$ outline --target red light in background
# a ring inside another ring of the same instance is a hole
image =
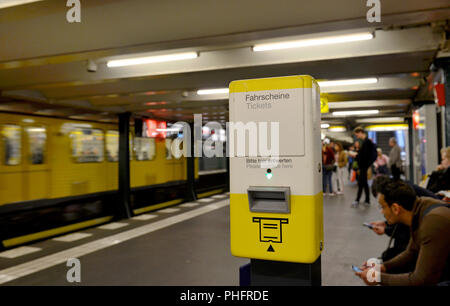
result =
[[[163,130],[161,129],[166,130],[167,126],[167,123],[164,121],[158,121],[157,124],[157,129],[161,130]],[[158,131],[158,136],[156,137],[165,138],[166,138],[166,131]]]
[[[143,121],[145,122],[147,130],[147,137],[158,138],[166,138],[166,136],[167,122],[165,121],[160,121],[152,119],[144,119]]]
[[[414,129],[418,129],[418,128],[420,121],[420,115],[418,111],[414,111],[412,118],[413,121],[413,125]]]
[[[156,132],[157,126],[157,121],[155,120],[148,119],[144,119],[145,122],[147,127],[147,136],[150,137],[156,137],[158,134],[157,130]]]
[[[439,83],[434,85],[434,91],[435,99],[436,101],[439,106],[444,106],[446,105],[445,94],[445,89],[444,84]]]

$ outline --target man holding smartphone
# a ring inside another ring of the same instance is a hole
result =
[[[402,252],[406,249],[410,239],[410,228],[406,225],[398,223],[396,224],[390,224],[386,221],[377,221],[368,223],[370,229],[372,229],[376,234],[381,235],[385,234],[390,237],[387,249],[382,253],[381,258],[383,262],[385,262],[393,258]],[[372,195],[376,198],[383,185],[384,185],[389,183],[393,181],[386,175],[380,175],[375,178],[372,185]],[[411,264],[405,267],[391,271],[391,273],[402,273],[412,271],[414,268],[415,263],[411,263]],[[417,195],[421,196],[421,195],[416,192]]]
[[[364,262],[361,268],[362,272],[355,272],[367,285],[387,285],[412,286],[436,285],[450,280],[450,206],[441,201],[426,197],[418,198],[412,187],[401,181],[384,184],[378,194],[378,201],[381,206],[382,212],[389,224],[400,223],[411,227],[411,238],[406,250],[392,259],[375,268]],[[416,261],[415,270],[409,273],[391,274],[392,270],[404,267]],[[373,277],[373,271],[381,273],[377,281]]]

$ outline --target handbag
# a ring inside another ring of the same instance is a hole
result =
[[[328,171],[335,171],[336,167],[335,165],[330,164],[328,165],[324,165],[325,170]]]
[[[373,173],[372,169],[373,168],[369,167],[367,173],[367,178],[368,180],[372,179]]]
[[[351,172],[351,182],[355,182],[356,180],[356,171],[352,169]]]

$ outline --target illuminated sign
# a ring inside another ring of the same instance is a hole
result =
[[[167,125],[166,121],[161,121],[150,119],[143,119],[143,135],[147,137],[156,138],[166,138],[166,135]]]
[[[419,124],[420,122],[420,118],[419,111],[414,111],[412,118],[413,124],[414,129],[418,129]]]

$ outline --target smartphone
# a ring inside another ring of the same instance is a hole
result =
[[[371,229],[373,229],[373,225],[369,223],[365,222],[364,224],[363,222],[363,226],[365,226]]]
[[[352,270],[355,272],[363,272],[361,269],[356,266],[352,265]]]

